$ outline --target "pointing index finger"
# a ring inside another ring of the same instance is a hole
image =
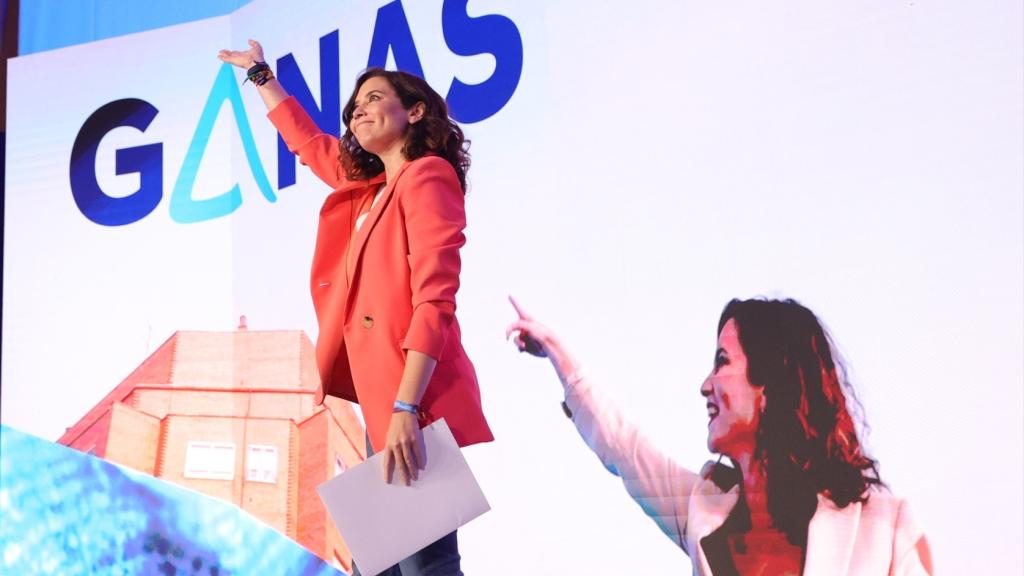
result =
[[[510,294],[508,297],[509,301],[514,308],[516,312],[521,319],[529,319],[529,315],[525,313],[518,303],[514,297]]]

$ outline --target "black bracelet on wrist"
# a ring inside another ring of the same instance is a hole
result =
[[[246,81],[251,81],[257,86],[261,86],[265,84],[270,80],[274,78],[274,76],[268,64],[265,62],[254,61],[254,65],[247,70],[246,77],[247,75]]]

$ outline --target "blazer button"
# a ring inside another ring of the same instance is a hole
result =
[[[367,315],[363,317],[362,322],[364,328],[369,329],[373,327],[374,321],[372,317]]]

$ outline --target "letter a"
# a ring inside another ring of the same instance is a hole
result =
[[[368,59],[368,67],[385,67],[389,48],[392,52],[396,66],[399,70],[413,74],[421,78],[425,78],[408,22],[400,0],[396,0],[381,7],[378,11]]]
[[[275,202],[276,198],[257,153],[254,138],[245,112],[237,82],[229,64],[224,63],[221,67],[206,103],[172,192],[170,204],[170,217],[178,223],[194,223],[229,215],[241,205],[242,197],[239,185],[235,184],[230,191],[213,198],[195,200],[192,196],[196,176],[218,114],[225,102],[230,103],[251,171],[261,192],[268,201]]]

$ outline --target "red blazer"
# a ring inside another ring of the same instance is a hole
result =
[[[292,152],[332,189],[321,210],[311,274],[311,291],[319,325],[316,350],[321,382],[315,399],[319,405],[326,393],[360,403],[373,450],[382,450],[405,363],[405,350],[416,350],[438,360],[435,370],[420,403],[421,426],[443,417],[460,446],[494,440],[483,414],[475,370],[461,343],[461,333],[455,314],[465,223],[464,196],[453,167],[441,157],[427,156],[405,163],[381,194],[357,233],[354,224],[360,210],[385,183],[384,173],[370,180],[348,181],[340,165],[338,139],[322,133],[293,97],[282,102],[267,114]]]

